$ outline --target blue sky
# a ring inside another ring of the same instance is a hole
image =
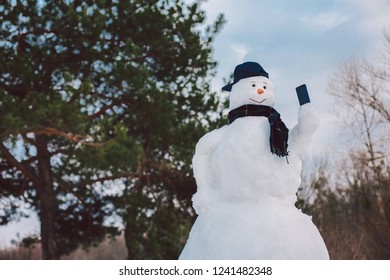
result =
[[[222,31],[217,37],[215,42],[214,57],[219,62],[218,75],[213,82],[213,86],[218,92],[223,84],[222,79],[229,76],[233,71],[236,65],[245,61],[257,61],[265,68],[276,87],[276,103],[275,107],[281,114],[283,119],[289,127],[293,126],[297,119],[298,102],[295,93],[295,88],[303,83],[307,84],[313,104],[316,108],[321,120],[321,126],[315,135],[310,151],[315,154],[326,153],[338,153],[345,148],[345,143],[339,142],[339,132],[344,129],[339,126],[333,110],[334,101],[327,91],[330,76],[338,70],[343,62],[353,57],[371,59],[377,59],[383,39],[383,32],[385,28],[390,29],[390,0],[280,0],[243,0],[237,1],[227,0],[210,0],[203,5],[211,22],[219,13],[224,13],[227,21]]]
[[[327,87],[330,75],[340,67],[341,63],[352,57],[372,59],[376,59],[382,43],[384,27],[390,29],[390,0],[248,0],[210,0],[201,6],[206,10],[209,21],[213,21],[219,13],[224,13],[227,21],[222,31],[215,40],[214,58],[219,62],[217,77],[213,81],[213,88],[219,92],[223,84],[222,79],[229,76],[237,64],[250,60],[259,62],[269,74],[276,88],[276,108],[281,114],[283,119],[290,128],[297,120],[298,103],[295,93],[295,87],[303,83],[307,84],[311,98],[321,120],[321,126],[314,137],[310,152],[315,153],[338,153],[344,149],[344,144],[339,141],[339,133],[343,128],[338,126],[336,117],[332,109],[333,100],[327,93]],[[14,237],[17,231],[23,235],[29,232],[37,233],[39,229],[36,218],[18,224],[14,224],[9,227],[0,227],[0,247],[7,245],[10,238]]]

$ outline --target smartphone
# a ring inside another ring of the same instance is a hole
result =
[[[307,84],[304,84],[296,88],[296,91],[298,98],[300,106],[301,106],[307,103],[310,103],[310,100],[308,92],[306,85]]]

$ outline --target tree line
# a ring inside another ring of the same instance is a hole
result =
[[[330,78],[328,93],[334,97],[337,104],[338,117],[348,136],[349,148],[341,159],[332,164],[326,159],[320,164],[315,172],[306,178],[298,205],[311,215],[322,233],[329,250],[332,259],[390,259],[390,119],[390,31],[384,31],[384,40],[378,58],[364,59],[351,58]]]
[[[129,258],[148,259],[171,259],[177,257],[194,216],[189,200],[196,187],[189,164],[196,140],[219,123],[220,102],[208,85],[215,72],[216,63],[212,57],[212,42],[225,21],[221,14],[212,25],[205,25],[205,13],[197,0],[190,4],[182,0],[162,1],[158,0],[126,1],[4,1],[0,6],[0,58],[2,62],[0,74],[0,174],[0,225],[4,225],[33,211],[38,213],[40,221],[40,237],[22,240],[28,243],[36,241],[42,244],[43,259],[57,259],[81,246],[96,245],[106,236],[124,231]],[[123,229],[117,227],[118,220],[122,221]]]

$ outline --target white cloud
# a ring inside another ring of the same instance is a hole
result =
[[[356,25],[356,29],[368,43],[369,41],[371,46],[366,52],[366,55],[375,57],[381,49],[383,45],[383,30],[390,30],[390,0],[343,0],[352,6],[356,7],[358,15],[359,20]]]
[[[321,125],[314,138],[311,152],[324,151],[328,154],[339,154],[345,143],[341,134],[342,128],[338,128],[333,110],[333,101],[326,91],[327,82],[330,74],[338,68],[337,62],[348,59],[352,55],[358,57],[367,57],[378,53],[379,46],[384,42],[382,32],[385,27],[390,28],[390,0],[340,0],[318,1],[301,0],[291,1],[265,1],[253,0],[233,1],[214,0],[203,3],[210,21],[219,13],[224,13],[228,22],[217,37],[215,48],[215,58],[219,61],[218,76],[215,83],[217,92],[224,84],[220,81],[232,73],[236,65],[246,60],[254,60],[262,64],[269,73],[276,87],[276,102],[277,110],[281,113],[286,124],[290,127],[296,123],[298,105],[294,89],[298,84],[307,83],[312,101],[321,120]]]
[[[361,16],[365,19],[361,21],[361,26],[363,30],[367,32],[379,30],[390,26],[390,20],[389,16],[390,12],[390,1],[386,0],[355,0],[357,6],[360,10]]]
[[[246,57],[248,53],[249,49],[245,45],[241,44],[233,44],[231,47],[234,54],[234,58],[236,62],[241,63]]]
[[[338,13],[333,11],[334,12],[323,12],[316,15],[303,16],[301,19],[304,24],[311,28],[314,28],[320,31],[327,31],[333,29],[346,22],[350,19],[350,17],[346,15]]]

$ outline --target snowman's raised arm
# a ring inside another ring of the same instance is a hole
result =
[[[220,128],[212,131],[204,135],[198,142],[196,146],[195,153],[192,161],[193,165],[193,170],[197,185],[197,190],[196,194],[192,198],[194,208],[198,214],[205,211],[210,202],[212,189],[215,175],[211,166],[212,160],[213,155],[216,148],[220,142],[224,134],[224,129]]]
[[[312,139],[313,134],[319,126],[319,119],[311,103],[306,103],[301,105],[298,112],[298,122],[292,129],[290,133],[290,137],[289,146],[292,151],[300,156],[302,156],[307,149]]]

